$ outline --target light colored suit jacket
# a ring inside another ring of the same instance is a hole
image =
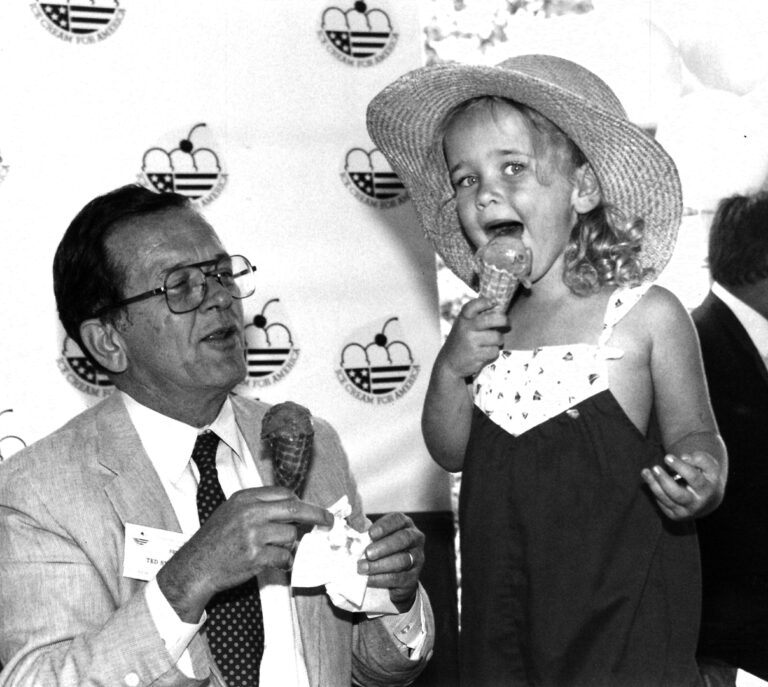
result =
[[[179,532],[180,528],[171,505],[118,395],[112,396],[71,420],[67,425],[0,464],[0,661],[4,666],[0,687],[150,685],[161,687],[201,685],[223,687],[223,681],[212,659],[202,630],[189,645],[194,670],[199,679],[189,679],[174,666],[153,623],[142,590],[146,583],[122,576],[125,522]],[[379,620],[369,620],[334,609],[321,589],[295,597],[310,684],[318,687],[349,686],[351,682],[384,687],[409,684],[424,667],[425,659],[411,661],[399,652],[394,640]],[[368,524],[338,436],[326,422],[316,419],[314,455],[303,498],[327,508],[346,493],[354,509],[349,524],[363,530]],[[260,441],[261,420],[269,405],[232,396],[235,417],[265,484],[273,484],[272,465]],[[434,637],[434,622],[424,592],[426,630]]]

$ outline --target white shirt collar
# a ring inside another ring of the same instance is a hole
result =
[[[717,282],[713,282],[711,287],[712,293],[720,299],[733,313],[744,328],[763,359],[768,358],[768,320],[753,308],[742,301]]]
[[[228,445],[241,461],[244,458],[230,397],[227,397],[217,417],[209,426],[199,429],[164,415],[140,403],[124,392],[116,391],[121,394],[125,406],[149,458],[161,478],[176,485],[189,464],[197,435],[205,429],[210,429],[216,433],[224,443]]]
[[[222,442],[226,444],[236,455],[240,462],[244,460],[245,453],[241,444],[242,436],[238,429],[232,403],[228,395],[216,419],[207,427],[202,429],[209,429],[217,434]]]

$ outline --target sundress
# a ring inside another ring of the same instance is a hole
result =
[[[617,289],[610,298],[598,344],[561,345],[527,350],[505,350],[475,378],[473,421],[464,464],[459,507],[462,567],[461,687],[526,686],[684,687],[700,684],[694,657],[699,624],[700,582],[698,547],[693,522],[673,522],[662,514],[641,477],[641,469],[661,464],[664,454],[654,417],[645,436],[632,423],[609,390],[606,360],[622,357],[622,351],[609,345],[614,326],[644,296],[648,286]]]

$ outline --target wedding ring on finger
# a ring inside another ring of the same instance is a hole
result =
[[[409,558],[409,564],[406,570],[410,570],[414,567],[415,563],[415,560],[411,552],[406,552],[406,554]]]
[[[675,473],[672,477],[673,481],[680,486],[684,487],[688,486],[688,482],[687,481],[683,476],[678,473]]]

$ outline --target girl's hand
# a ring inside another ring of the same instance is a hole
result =
[[[503,344],[503,334],[510,329],[507,316],[493,310],[493,302],[486,298],[479,297],[464,304],[441,351],[440,356],[442,364],[458,377],[465,378],[473,376],[487,364],[496,359]]]
[[[672,520],[683,520],[697,517],[711,511],[719,504],[722,495],[720,487],[721,479],[721,467],[712,455],[703,451],[695,451],[689,454],[682,454],[679,458],[669,454],[665,456],[665,463],[678,476],[671,476],[666,470],[659,466],[643,470],[642,477],[651,489],[661,510]]]

